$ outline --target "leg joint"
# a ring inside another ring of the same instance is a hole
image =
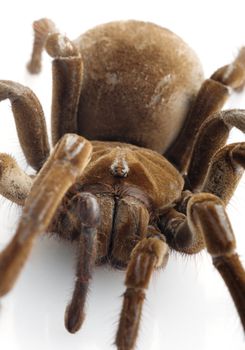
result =
[[[211,194],[202,193],[193,196],[188,205],[188,219],[190,222],[190,226],[192,230],[200,230],[205,240],[208,252],[214,257],[231,254],[234,252],[236,245],[235,239],[230,222],[225,211],[223,202],[217,197]]]

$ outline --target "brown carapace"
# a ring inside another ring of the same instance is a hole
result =
[[[85,318],[84,308],[89,284],[96,264],[111,264],[114,268],[126,269],[126,289],[123,299],[123,305],[115,343],[118,350],[131,350],[135,348],[141,312],[146,290],[154,269],[164,267],[170,250],[188,254],[195,254],[206,247],[229,290],[245,329],[245,273],[236,251],[235,238],[225,209],[242,175],[245,165],[245,142],[225,145],[231,128],[236,127],[245,133],[245,110],[221,110],[231,91],[240,90],[245,86],[245,48],[241,49],[234,62],[217,70],[210,79],[204,80],[201,65],[195,53],[177,36],[170,31],[153,24],[136,21],[115,22],[98,26],[72,41],[59,33],[51,20],[42,19],[33,23],[35,36],[32,57],[27,67],[32,74],[40,71],[42,50],[46,49],[53,59],[52,142],[54,148],[51,153],[42,108],[37,98],[30,89],[12,81],[0,81],[0,101],[8,98],[11,102],[19,139],[27,161],[36,171],[36,176],[30,177],[21,170],[13,158],[6,154],[0,154],[0,194],[23,207],[23,212],[15,236],[0,255],[0,297],[8,292],[14,284],[29,254],[36,237],[46,232],[54,232],[64,239],[77,242],[79,255],[77,263],[74,293],[65,313],[65,325],[69,332],[75,333],[81,326]]]

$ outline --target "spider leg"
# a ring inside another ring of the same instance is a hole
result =
[[[217,197],[211,194],[203,193],[196,194],[189,200],[187,208],[187,216],[193,233],[202,234],[205,240],[206,246],[209,253],[212,257],[213,263],[216,268],[219,272],[224,280],[229,290],[238,311],[244,330],[245,328],[245,272],[236,251],[236,244],[234,235],[222,201]]]
[[[41,55],[44,48],[50,56],[54,58],[52,65],[53,85],[52,110],[52,140],[53,146],[65,133],[78,133],[77,124],[77,112],[82,83],[83,73],[83,63],[82,58],[75,44],[66,37],[57,31],[53,22],[48,19],[44,18],[34,22],[34,41],[32,58],[28,66],[29,71],[32,73],[38,73],[40,70]]]
[[[34,169],[39,170],[49,155],[49,145],[45,120],[42,108],[37,97],[35,95],[30,89],[12,81],[0,80],[0,100],[9,99],[11,103],[16,125],[17,132],[21,147],[28,162]]]
[[[111,265],[120,269],[126,267],[130,257],[133,249],[142,238],[146,235],[150,218],[148,209],[144,203],[134,197],[129,196],[125,195],[125,196],[117,201],[116,208],[114,212],[113,235],[113,239],[110,245],[110,251],[108,257]]]
[[[151,275],[155,268],[165,265],[168,255],[168,246],[165,242],[163,236],[153,229],[152,233],[149,232],[152,228],[148,227],[148,236],[142,240],[137,244],[132,252],[131,258],[127,270],[125,283],[127,287],[124,297],[123,306],[121,313],[119,325],[116,338],[116,345],[118,350],[131,350],[134,348],[138,332],[139,326],[143,303],[145,296],[145,291],[148,287]]]
[[[186,213],[185,215],[172,208],[160,218],[160,229],[166,237],[168,245],[172,248],[178,251],[189,254],[193,254],[197,253],[206,246],[209,253],[212,257],[214,266],[217,268],[224,280],[229,290],[241,319],[244,329],[245,327],[245,272],[237,254],[235,250],[236,246],[235,238],[228,218],[225,209],[223,201],[219,198],[212,194],[204,193],[193,194],[189,191],[183,199],[178,209]]]
[[[194,235],[190,227],[189,220],[185,214],[180,212],[173,208],[170,208],[164,215],[160,216],[159,221],[159,228],[166,238],[168,246],[173,249],[182,253],[189,254],[195,254],[205,248],[205,243],[202,234],[198,231]],[[186,199],[186,202],[191,198],[191,194],[189,194]],[[186,206],[186,203],[183,203],[182,202],[182,206]],[[186,208],[182,210],[186,212]]]
[[[206,80],[202,85],[184,125],[176,139],[167,151],[165,155],[178,169],[181,173],[185,173],[188,166],[194,145],[197,136],[200,128],[209,116],[216,112],[220,111],[229,96],[229,88],[231,88],[238,91],[245,87],[245,46],[240,51],[236,59],[232,63],[217,70],[211,77],[212,78]]]
[[[84,308],[90,280],[92,277],[92,271],[94,267],[96,258],[96,242],[97,226],[100,220],[100,212],[96,197],[89,193],[82,193],[74,197],[77,215],[81,222],[81,231],[78,248],[78,260],[77,264],[75,288],[73,294],[72,299],[66,310],[65,319],[65,324],[68,331],[74,334],[81,326],[85,317]]]
[[[83,72],[83,62],[81,57],[78,53],[73,44],[67,38],[63,37],[59,34],[54,34],[48,37],[47,46],[48,51],[54,58],[52,65],[53,86],[52,107],[52,122],[51,126],[52,130],[52,141],[53,145],[66,133],[78,133],[77,120],[77,113],[82,84]],[[68,47],[67,52],[65,51],[61,57],[61,49],[65,50],[64,48],[59,46],[61,41],[64,47]]]
[[[0,194],[11,201],[23,206],[25,200],[29,194],[32,186],[33,182],[32,178],[25,173],[18,165],[14,158],[9,155],[0,152]]]
[[[42,54],[45,47],[46,41],[49,34],[52,33],[57,32],[55,24],[49,19],[45,18],[41,19],[33,22],[34,38],[32,53],[30,62],[27,65],[27,69],[28,69],[30,73],[35,74],[39,73],[41,70],[41,64]]]
[[[234,62],[229,65],[226,65],[220,68],[216,71],[214,73],[210,78],[232,88],[238,91],[244,88],[245,82],[245,47],[242,47],[239,52],[238,55],[234,61]]]
[[[208,192],[213,194],[217,196],[222,199],[225,204],[229,204],[228,203],[236,188],[240,179],[244,172],[245,166],[245,142],[228,145],[220,150],[216,153],[212,160],[204,183],[202,188],[202,192]]]
[[[224,110],[226,111],[221,111],[211,116],[202,126],[198,135],[188,169],[187,174],[187,186],[194,191],[203,190],[203,184],[211,161],[215,153],[225,145],[230,131],[232,127],[236,127],[245,133],[245,110]]]
[[[68,189],[82,173],[90,158],[92,147],[88,141],[81,137],[74,134],[67,134],[60,141],[38,175],[32,187],[30,194],[26,200],[21,219],[18,226],[16,234],[12,240],[0,254],[0,296],[4,295],[11,289],[19,274],[29,254],[36,237],[45,231],[50,223],[64,195]]]

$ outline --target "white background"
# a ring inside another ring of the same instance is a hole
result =
[[[48,121],[50,117],[51,85],[51,60],[46,56],[44,60],[44,69],[39,77],[31,77],[26,73],[25,66],[30,54],[32,42],[32,21],[46,16],[52,18],[60,29],[70,37],[74,38],[94,25],[117,19],[135,19],[148,20],[169,28],[181,36],[195,49],[203,63],[205,73],[207,77],[218,67],[231,61],[240,46],[245,45],[245,1],[174,1],[144,1],[105,1],[94,0],[86,1],[7,1],[1,2],[0,25],[0,79],[11,79],[31,87],[40,98]],[[37,243],[13,291],[1,301],[0,312],[0,350],[7,350],[53,349],[94,350],[112,350],[122,300],[124,273],[103,269],[96,269],[88,300],[87,317],[82,330],[75,335],[70,335],[63,326],[63,314],[73,288],[74,248],[48,238],[42,238]],[[147,294],[137,349],[142,350],[178,349],[185,350],[212,350],[216,349],[229,350],[240,350],[244,348],[244,335],[234,306],[222,280],[213,267],[209,256],[205,251],[195,257],[185,258],[175,255],[171,256],[166,270],[155,274]],[[19,147],[9,102],[1,102],[0,107],[0,150],[14,155],[22,166],[26,169],[23,155]],[[237,238],[238,250],[244,263],[245,254],[244,209],[245,188],[243,179],[228,208],[228,212]],[[0,199],[0,250],[4,246],[13,234],[21,211],[5,199]],[[245,94],[231,98],[228,106],[245,108]],[[244,141],[244,134],[233,131],[230,141]]]

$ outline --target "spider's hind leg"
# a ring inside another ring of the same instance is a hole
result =
[[[193,149],[195,148],[195,142],[198,134],[201,127],[208,117],[221,110],[224,104],[228,98],[231,90],[239,91],[243,89],[245,85],[245,47],[242,47],[234,61],[230,64],[220,68],[208,79],[204,81],[196,97],[191,110],[179,134],[176,139],[167,151],[166,156],[178,169],[181,173],[185,173],[189,164]]]
[[[67,133],[78,133],[77,120],[77,113],[81,90],[83,74],[83,63],[81,55],[75,44],[65,36],[58,32],[53,22],[46,18],[44,18],[34,22],[34,42],[31,60],[28,64],[27,67],[30,73],[37,73],[40,71],[41,63],[41,58],[44,48],[50,56],[54,58],[52,66],[53,82],[52,113],[52,142],[54,146],[62,136]]]
[[[46,18],[41,19],[33,22],[34,38],[33,47],[32,52],[31,59],[27,65],[27,68],[30,73],[35,74],[39,73],[41,70],[41,63],[42,53],[44,49],[48,35],[57,31],[55,25],[51,20]]]

